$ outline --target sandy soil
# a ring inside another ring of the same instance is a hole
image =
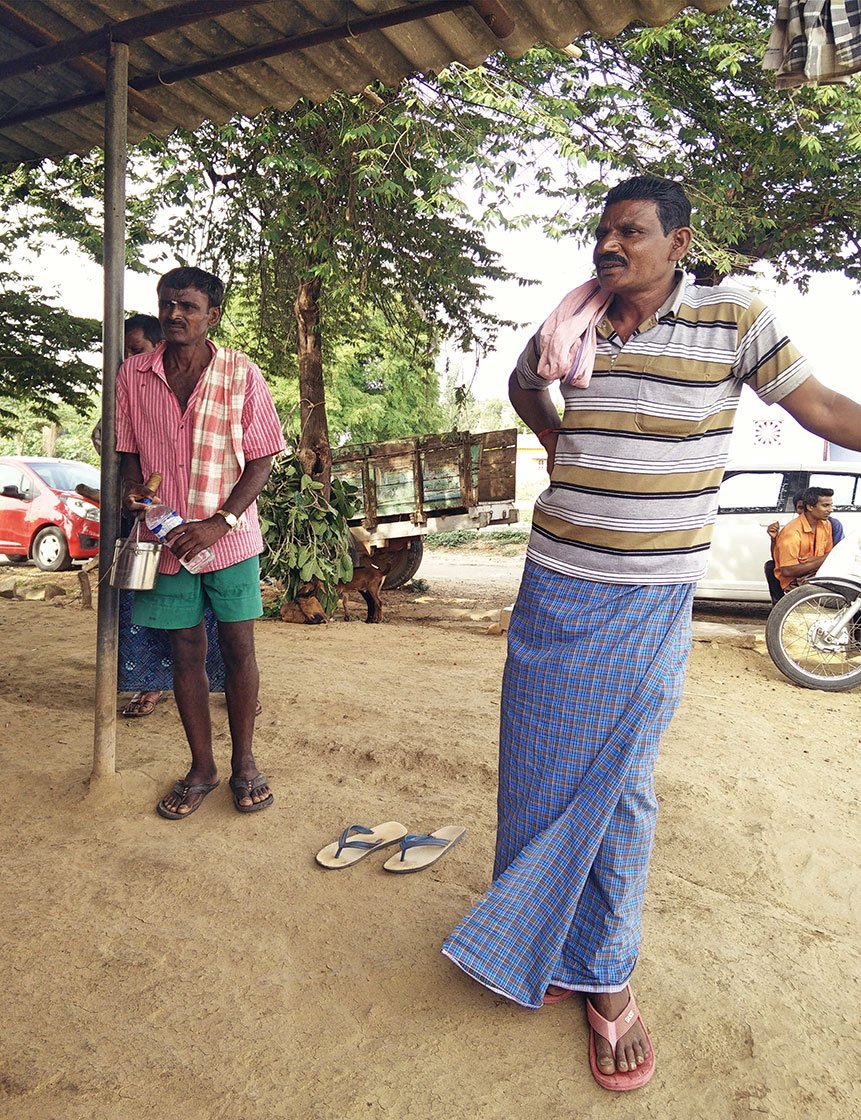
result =
[[[421,571],[429,590],[389,594],[383,626],[338,622],[315,628],[260,622],[257,633],[263,681],[257,756],[278,794],[275,807],[257,816],[235,814],[225,783],[188,822],[168,823],[154,814],[154,803],[185,768],[183,737],[172,700],[145,721],[119,721],[117,782],[90,790],[95,616],[76,605],[0,600],[0,733],[4,762],[0,832],[2,851],[0,1116],[16,1120],[131,1120],[180,1116],[188,1120],[415,1118],[419,1120],[592,1117],[736,1120],[755,1114],[809,1120],[851,1116],[857,1072],[857,871],[853,861],[854,758],[859,744],[858,696],[808,693],[786,682],[747,637],[696,642],[685,701],[666,738],[656,779],[662,808],[635,987],[658,1055],[657,1075],[643,1092],[610,1099],[590,1079],[582,1004],[576,1000],[532,1014],[470,982],[437,952],[442,939],[487,884],[493,845],[496,718],[505,639],[484,633],[493,609],[509,601],[516,571],[451,576],[438,557]],[[394,818],[419,831],[459,822],[470,830],[458,848],[426,873],[399,878],[384,874],[378,856],[338,874],[317,868],[312,854],[350,822],[374,823]],[[213,701],[220,760],[226,762],[226,718],[221,700]]]

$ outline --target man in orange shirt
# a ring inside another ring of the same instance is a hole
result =
[[[833,490],[819,487],[811,487],[803,493],[803,511],[780,531],[774,546],[775,574],[784,592],[805,581],[818,570],[827,554],[831,551],[833,544],[831,524],[829,520],[833,506]]]

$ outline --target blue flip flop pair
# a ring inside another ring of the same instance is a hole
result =
[[[316,862],[328,869],[342,869],[352,866],[378,850],[399,844],[400,853],[388,859],[382,866],[385,871],[404,874],[420,871],[435,863],[465,835],[467,829],[457,826],[446,826],[427,834],[410,834],[405,826],[395,820],[371,827],[355,824],[344,829],[337,841],[325,846],[316,855]]]

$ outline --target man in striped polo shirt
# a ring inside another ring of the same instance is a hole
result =
[[[809,430],[844,447],[861,450],[861,406],[821,386],[765,305],[745,290],[689,286],[679,266],[691,242],[690,205],[678,183],[643,175],[611,189],[596,233],[595,278],[571,293],[528,343],[510,379],[510,401],[547,450],[551,485],[537,499],[521,590],[511,619],[501,707],[499,811],[494,883],[445,942],[443,951],[472,977],[526,1007],[537,1008],[584,991],[590,1027],[590,1065],[597,1082],[609,1090],[635,1089],[648,1082],[656,1061],[628,983],[639,952],[642,907],[657,810],[652,775],[660,740],[681,698],[688,652],[694,587],[704,570],[737,402],[744,383],[768,404],[778,403]],[[561,424],[546,387],[559,378],[566,408]]]
[[[215,346],[206,335],[220,320],[224,286],[218,277],[196,268],[178,268],[168,273],[158,282],[159,316],[165,339],[153,351],[128,358],[120,368],[117,383],[116,450],[121,453],[125,506],[143,512],[148,502],[163,503],[185,520],[167,536],[169,546],[162,550],[155,588],[135,595],[133,622],[169,632],[174,670],[174,693],[191,752],[191,768],[157,804],[159,815],[171,820],[185,820],[220,783],[213,753],[206,660],[207,640],[203,617],[207,603],[216,616],[225,669],[225,688],[232,745],[230,786],[237,811],[256,812],[273,804],[274,795],[255,763],[252,746],[259,682],[254,643],[254,619],[262,613],[258,556],[263,546],[255,502],[269,475],[273,455],[285,447],[280,422],[261,371],[241,352]],[[210,559],[192,573],[183,565],[210,549]],[[157,495],[143,483],[155,473],[162,475]]]

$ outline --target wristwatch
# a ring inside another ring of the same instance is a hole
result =
[[[239,519],[236,515],[224,509],[218,509],[215,514],[222,516],[227,523],[230,530],[232,530],[238,525]]]

